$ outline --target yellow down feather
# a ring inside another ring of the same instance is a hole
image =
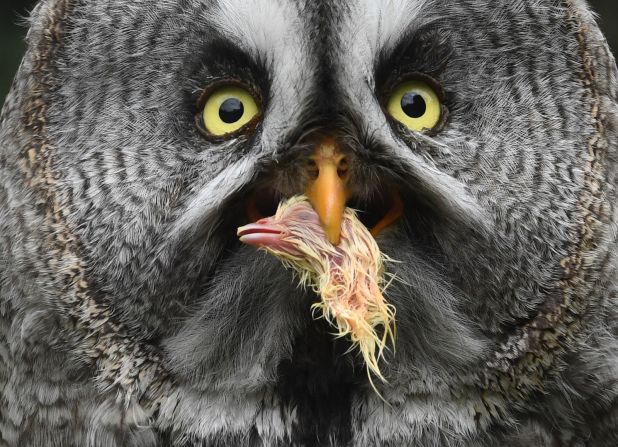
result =
[[[325,318],[337,329],[336,336],[341,337],[349,336],[353,347],[358,347],[369,372],[384,380],[378,364],[389,341],[394,345],[395,337],[395,308],[384,300],[383,293],[386,286],[384,267],[387,257],[381,253],[375,240],[367,229],[359,220],[354,210],[346,208],[343,220],[340,245],[334,246],[327,240],[314,212],[306,197],[298,196],[281,203],[273,219],[288,228],[283,239],[293,245],[297,253],[292,254],[267,247],[263,247],[298,273],[301,284],[311,287],[322,299],[311,307],[315,316]]]

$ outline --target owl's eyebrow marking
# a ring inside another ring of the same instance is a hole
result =
[[[267,68],[263,58],[258,54],[246,51],[235,43],[221,35],[218,35],[207,43],[198,55],[199,60],[197,61],[200,68],[196,76],[212,79],[231,79],[243,81],[254,84],[261,89],[263,94],[266,95],[270,81]]]
[[[389,80],[393,80],[410,73],[421,73],[437,78],[448,62],[452,51],[451,45],[437,23],[433,21],[419,28],[415,27],[403,34],[394,45],[381,49],[376,56],[375,69],[375,78],[378,86],[384,86]]]

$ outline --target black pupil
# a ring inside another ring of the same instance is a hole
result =
[[[423,97],[419,94],[415,92],[407,92],[403,97],[401,101],[401,106],[405,114],[412,118],[420,118],[425,114],[427,107],[426,103]]]
[[[244,107],[242,103],[239,99],[235,98],[229,98],[224,101],[221,105],[219,111],[219,115],[222,121],[228,124],[234,123],[240,120],[244,113]]]

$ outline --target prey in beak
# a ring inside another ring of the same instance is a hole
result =
[[[337,330],[336,335],[340,337],[349,336],[353,347],[358,347],[369,372],[383,379],[378,363],[388,342],[394,343],[395,331],[395,309],[385,301],[382,293],[386,285],[384,269],[385,257],[367,228],[359,221],[354,210],[338,204],[326,203],[326,214],[319,214],[310,200],[304,196],[297,196],[281,203],[275,215],[261,219],[256,222],[239,228],[237,233],[242,242],[261,248],[275,256],[286,266],[293,269],[299,276],[301,284],[310,286],[322,299],[312,306],[312,310],[327,319]],[[337,226],[337,231],[328,232],[331,224]],[[314,189],[320,195],[321,185]],[[334,192],[335,200],[340,192]]]

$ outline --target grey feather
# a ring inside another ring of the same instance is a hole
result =
[[[584,0],[435,0],[351,1],[258,0],[254,1],[42,0],[31,14],[27,51],[0,119],[0,446],[114,447],[267,446],[605,446],[618,446],[618,279],[617,238],[618,82],[615,62]],[[405,200],[405,216],[377,237],[381,250],[395,261],[386,268],[398,278],[384,293],[397,310],[398,342],[382,366],[387,382],[376,384],[383,401],[368,383],[361,360],[320,321],[312,320],[309,308],[316,298],[274,259],[238,243],[234,230],[246,223],[245,206],[254,190],[266,187],[276,199],[302,193],[308,182],[304,164],[319,134],[333,134],[346,147],[356,203],[369,204],[385,185],[396,185]],[[213,82],[223,79],[244,82],[261,96],[262,117],[252,132],[223,141],[203,137],[194,124],[198,98]],[[393,123],[383,107],[390,83],[418,73],[433,78],[444,91],[448,118],[436,132],[411,132]]]

